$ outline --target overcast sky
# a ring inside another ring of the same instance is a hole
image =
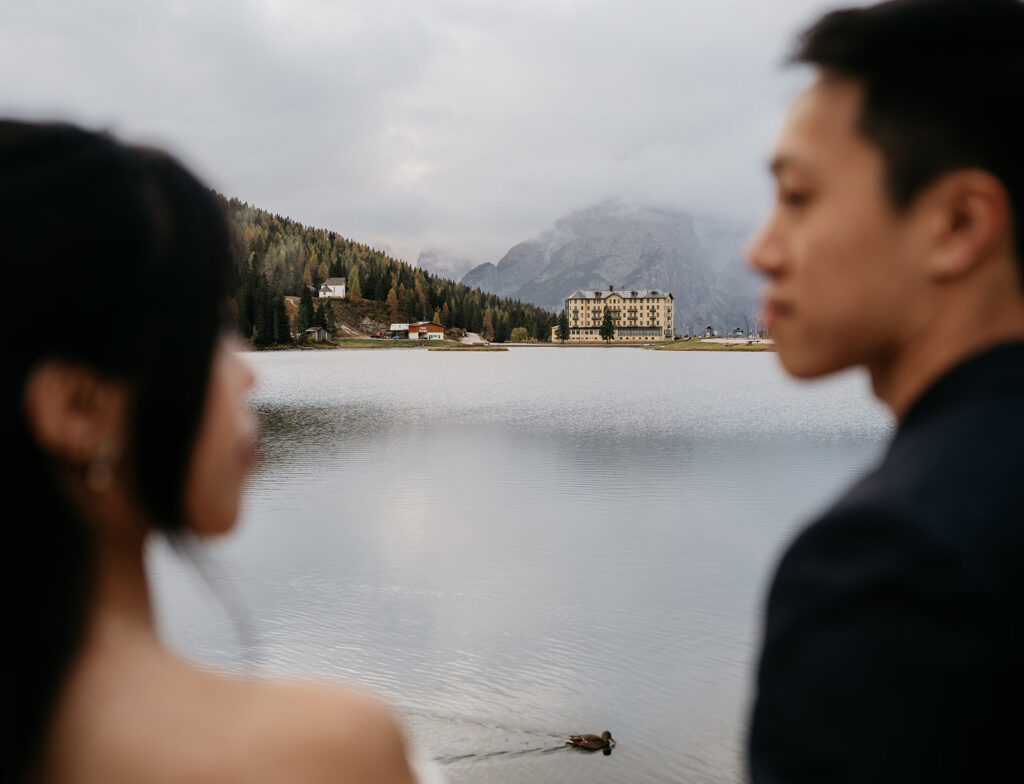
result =
[[[835,2],[810,0],[47,0],[1,0],[0,5],[0,114],[52,118],[107,128],[126,139],[158,144],[174,152],[219,191],[308,224],[326,227],[414,262],[421,249],[434,248],[480,261],[496,261],[515,243],[535,236],[563,213],[608,199],[676,206],[753,221],[766,210],[770,192],[764,166],[788,100],[806,79],[806,73],[780,67],[796,33]]]

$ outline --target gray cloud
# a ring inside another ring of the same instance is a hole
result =
[[[9,115],[69,119],[170,148],[222,191],[309,224],[325,226],[414,260],[422,247],[436,247],[481,260],[496,260],[512,243],[536,234],[563,212],[609,198],[669,204],[751,219],[765,208],[768,195],[764,164],[786,102],[801,78],[779,67],[794,34],[827,6],[818,0],[687,0],[347,0],[184,0],[170,4],[151,0],[7,0],[0,9],[0,112]]]

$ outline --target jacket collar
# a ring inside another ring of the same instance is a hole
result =
[[[1016,389],[1024,395],[1024,342],[1010,342],[997,345],[965,359],[937,380],[913,403],[900,423],[898,429],[898,435],[914,428],[952,406],[962,405],[964,401],[1009,389]]]

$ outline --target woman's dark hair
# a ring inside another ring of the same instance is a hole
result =
[[[860,133],[879,148],[886,162],[889,192],[896,207],[906,208],[923,189],[943,175],[960,168],[980,167],[999,179],[1008,193],[1011,204],[1018,262],[1024,266],[1024,157],[1020,152],[1024,129],[1024,4],[1017,0],[892,0],[874,6],[839,10],[825,15],[801,37],[792,59],[844,74],[861,82],[866,93],[860,119]]]
[[[182,529],[184,481],[205,399],[213,348],[223,325],[231,260],[226,222],[215,196],[172,158],[157,151],[126,146],[105,135],[66,125],[0,121],[0,272],[4,277],[0,298],[4,368],[0,406],[8,524],[4,535],[9,553],[3,588],[7,632],[3,666],[4,720],[0,780],[17,782],[27,777],[40,750],[56,700],[81,641],[92,596],[92,545],[90,533],[56,480],[53,459],[42,451],[29,429],[24,412],[25,383],[33,368],[49,359],[81,364],[128,387],[132,403],[130,443],[125,445],[136,491],[153,525],[170,533]]]

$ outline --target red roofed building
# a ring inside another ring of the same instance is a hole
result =
[[[408,335],[409,339],[417,339],[440,340],[444,338],[444,327],[435,323],[427,322],[416,322],[409,324]]]

